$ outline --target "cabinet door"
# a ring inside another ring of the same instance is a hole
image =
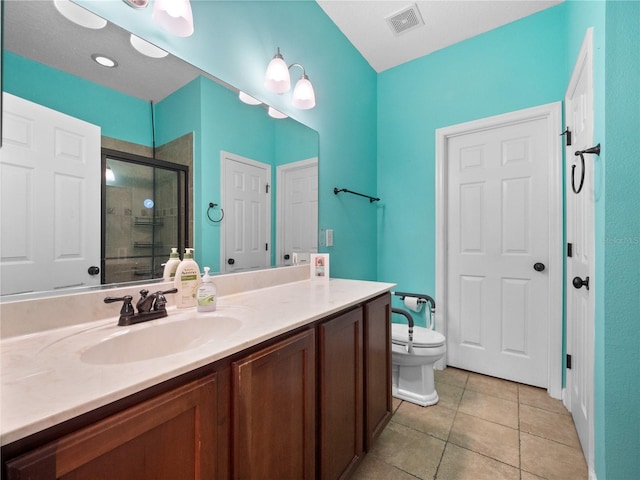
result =
[[[315,475],[315,440],[316,390],[315,335],[313,330],[307,330],[248,356],[232,364],[232,403],[233,407],[232,436],[233,450],[232,455],[233,479],[313,479]]]
[[[34,478],[39,480],[50,479],[132,480],[149,479],[211,479],[224,474],[217,471],[216,445],[216,376],[212,375],[164,394],[84,428],[7,463],[8,479]]]
[[[391,375],[391,336],[390,313],[390,295],[386,294],[365,304],[364,326],[365,388],[365,450],[369,451],[375,439],[382,431],[390,419],[392,414]]]
[[[362,326],[363,312],[362,308],[358,308],[318,326],[319,346],[319,406],[320,478],[324,480],[346,478],[351,472],[363,454],[363,369]]]

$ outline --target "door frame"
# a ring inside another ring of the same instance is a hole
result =
[[[448,175],[447,170],[448,140],[453,137],[502,126],[539,119],[546,119],[548,139],[549,195],[549,286],[548,352],[547,391],[552,398],[561,398],[562,388],[563,292],[564,279],[563,264],[563,194],[562,183],[563,173],[561,132],[562,102],[554,102],[547,104],[441,128],[436,130],[436,287],[436,323],[438,330],[446,336],[447,332],[447,295],[446,288],[448,277],[447,255],[448,251]]]
[[[287,173],[295,170],[314,166],[318,167],[318,156],[282,165],[276,167],[276,231],[276,250],[275,263],[277,267],[283,265],[282,259],[283,253],[284,236],[285,198],[286,198],[285,179]]]
[[[227,165],[228,160],[244,163],[266,171],[267,183],[270,186],[272,182],[271,173],[271,165],[226,151],[220,150],[220,166],[221,170],[220,185],[220,196],[223,208],[227,189],[225,184]],[[266,213],[265,215],[266,229],[265,237],[268,244],[268,248],[265,252],[267,266],[271,266],[271,253],[272,249],[271,240],[271,194],[266,195]],[[226,220],[220,223],[220,269],[221,273],[227,272],[226,253]]]
[[[589,286],[590,292],[588,318],[590,322],[585,328],[590,330],[591,335],[582,341],[586,341],[585,352],[590,354],[589,358],[580,359],[587,367],[589,385],[584,385],[586,392],[587,400],[588,446],[583,449],[589,472],[589,478],[595,478],[594,470],[595,456],[594,379],[594,341],[596,282],[592,280],[595,276],[595,235],[594,231],[595,213],[595,197],[591,205],[591,231],[587,233],[591,238],[591,244],[587,256],[592,259],[588,273],[591,280]],[[564,103],[567,107],[570,92],[575,89],[583,71],[590,77],[590,97],[587,102],[587,108],[591,109],[592,122],[595,123],[595,114],[593,100],[593,80],[594,76],[593,55],[593,26],[587,29],[565,93]],[[571,279],[573,275],[569,260],[567,260],[567,268],[566,282],[567,296],[566,309],[567,353],[574,354],[577,340],[572,334],[575,330],[575,322],[571,321],[572,317],[569,313],[569,296],[572,291]],[[573,372],[567,368],[566,375],[566,384],[563,393],[563,403],[568,410],[572,411]],[[595,190],[595,167],[586,167],[591,169],[591,175],[585,176],[591,183],[585,183],[582,194],[587,194]],[[567,181],[570,181],[570,154],[574,149],[567,145],[566,150],[566,165]],[[566,188],[565,194],[567,197],[574,195],[570,188]],[[567,225],[569,222],[569,210],[567,210]],[[565,123],[571,121],[565,116]],[[590,162],[586,165],[596,165]],[[566,241],[573,241],[569,237]]]

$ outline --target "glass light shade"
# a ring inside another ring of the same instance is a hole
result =
[[[293,106],[300,109],[312,109],[316,104],[315,99],[315,95],[313,87],[307,76],[303,74],[303,75],[297,82],[293,92],[292,101]]]
[[[265,83],[266,88],[275,93],[281,94],[289,91],[291,87],[290,77],[288,68],[281,54],[278,52],[271,61],[268,66],[265,76],[264,85]]]
[[[135,35],[131,33],[130,38],[130,42],[133,47],[140,53],[151,58],[163,58],[167,56],[168,52],[158,47]]]
[[[270,106],[268,109],[268,115],[273,118],[279,119],[283,119],[288,117],[287,115],[277,110]]]
[[[68,0],[54,0],[54,4],[57,10],[64,16],[71,21],[83,27],[94,29],[100,29],[106,26],[107,22],[106,20],[78,5]]]
[[[258,105],[262,103],[261,101],[249,95],[242,91],[240,91],[239,94],[239,99],[244,103],[251,105]]]
[[[155,0],[152,15],[152,20],[157,24],[170,33],[176,36],[185,37],[192,35],[194,30],[193,18],[191,6],[189,0]]]

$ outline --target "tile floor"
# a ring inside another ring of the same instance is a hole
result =
[[[440,398],[438,405],[422,407],[394,398],[394,416],[352,478],[356,480],[512,480],[585,480],[589,476],[572,418],[560,401],[550,398],[545,390],[449,367],[443,371],[435,370],[436,388]]]

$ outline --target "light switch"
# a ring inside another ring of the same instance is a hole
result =
[[[326,246],[328,247],[333,246],[333,229],[327,229],[326,232]]]

